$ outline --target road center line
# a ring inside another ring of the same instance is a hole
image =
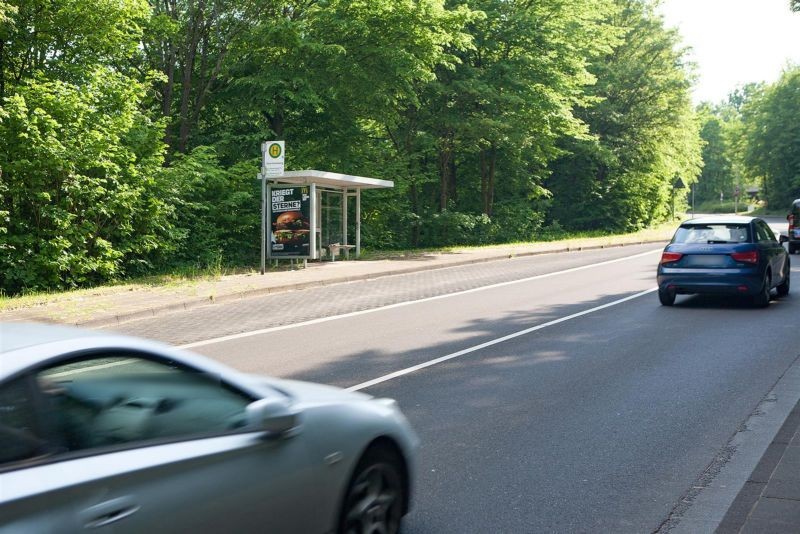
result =
[[[630,296],[570,315],[563,317],[532,327],[486,342],[410,367],[346,388],[347,391],[357,391],[397,378],[452,359],[484,349],[527,334],[611,307],[630,301],[656,291],[658,287],[655,287]]]
[[[538,280],[604,266],[647,256],[662,251],[663,247],[642,253],[615,259],[543,274],[510,281],[493,284],[451,293],[397,303],[389,305],[332,316],[319,318],[307,321],[217,337],[178,346],[181,349],[187,349],[260,335],[295,328],[348,318],[390,309],[394,309],[414,304],[422,303],[506,286],[521,283]]]

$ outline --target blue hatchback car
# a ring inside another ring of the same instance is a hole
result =
[[[790,292],[790,264],[789,255],[762,218],[732,216],[689,219],[678,228],[672,240],[663,251],[657,274],[659,300],[665,306],[673,306],[677,294],[734,294],[750,296],[756,306],[764,307],[769,304],[772,289],[777,288],[778,295],[784,296]]]

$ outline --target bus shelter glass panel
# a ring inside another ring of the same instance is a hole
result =
[[[321,237],[320,242],[320,247],[327,247],[333,243],[343,243],[343,219],[342,215],[343,195],[341,191],[334,191],[324,190],[320,192],[321,198],[319,203],[320,209],[320,217],[319,215]]]

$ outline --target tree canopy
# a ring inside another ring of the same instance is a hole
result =
[[[182,266],[249,265],[258,257],[258,186],[259,146],[266,138],[287,140],[287,169],[320,168],[395,180],[396,188],[364,196],[365,245],[388,248],[535,240],[565,229],[629,230],[665,219],[686,193],[672,187],[677,176],[690,184],[701,171],[701,130],[708,158],[729,144],[724,129],[699,120],[688,103],[692,72],[677,37],[655,12],[655,0],[289,0],[99,0],[3,0],[0,4],[0,262],[0,288],[7,292],[85,285],[139,273]],[[726,169],[722,156],[708,168]]]
[[[652,4],[635,0],[618,2],[607,22],[618,31],[619,42],[592,65],[592,72],[598,81],[587,89],[588,104],[579,108],[578,114],[589,126],[590,137],[585,138],[565,137],[560,144],[565,154],[552,165],[553,172],[546,184],[553,196],[550,216],[561,225],[577,229],[598,228],[636,229],[665,218],[676,195],[685,196],[685,191],[673,187],[679,177],[686,184],[693,182],[701,167],[699,130],[689,97],[691,75],[675,32],[664,28],[663,20],[655,12]]]
[[[764,195],[770,206],[785,209],[795,199],[800,197],[800,120],[800,68],[796,67],[785,71],[777,82],[764,88],[753,96],[742,109],[746,138],[745,161],[752,176],[760,177],[763,187]]]

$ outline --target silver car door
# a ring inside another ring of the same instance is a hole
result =
[[[247,433],[103,453],[0,473],[0,529],[1,533],[38,532],[78,533],[87,531],[123,533],[220,532],[323,532],[326,528],[317,523],[313,475],[301,435],[266,441],[261,434]]]
[[[150,528],[158,532],[215,531],[324,532],[311,510],[316,510],[320,493],[313,483],[314,470],[300,430],[287,437],[269,437],[262,433],[241,430],[245,408],[254,400],[219,380],[170,363],[155,356],[127,352],[123,354],[92,354],[40,371],[35,375],[42,421],[53,429],[54,454],[35,465],[0,472],[0,515],[7,514],[6,521],[0,522],[10,532],[47,530],[55,523],[57,532],[78,532],[87,529],[118,532],[142,532]]]

